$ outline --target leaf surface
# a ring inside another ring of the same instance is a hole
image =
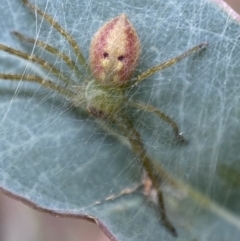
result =
[[[240,207],[239,174],[240,166],[239,153],[240,139],[239,82],[240,51],[239,38],[240,34],[239,17],[227,11],[222,3],[203,0],[161,1],[104,1],[104,4],[98,1],[54,1],[38,0],[37,5],[53,17],[75,37],[87,58],[91,37],[103,23],[121,13],[126,13],[138,31],[142,44],[142,58],[137,70],[139,72],[177,55],[202,42],[208,42],[209,46],[206,50],[188,57],[172,67],[156,74],[130,92],[130,98],[153,104],[177,121],[189,144],[185,146],[176,144],[170,127],[162,121],[146,112],[129,112],[142,136],[143,141],[150,156],[164,167],[177,183],[185,183],[174,189],[166,183],[163,188],[169,218],[178,230],[179,236],[178,240],[240,240]],[[0,80],[0,184],[2,191],[31,205],[36,208],[60,214],[91,218],[95,217],[99,225],[111,240],[132,241],[175,240],[161,224],[158,214],[158,208],[139,192],[123,197],[111,202],[96,203],[141,181],[141,170],[136,155],[120,142],[100,128],[92,119],[70,110],[71,104],[57,95],[39,86],[22,81],[16,83]],[[10,31],[18,31],[32,37],[43,40],[61,50],[74,56],[68,43],[54,29],[24,6],[20,1],[8,1],[4,0],[0,7],[0,43],[31,53],[32,52],[53,63],[66,74],[68,70],[61,61],[48,54],[38,47],[22,43],[12,35]],[[0,51],[0,73],[23,73],[27,69],[49,78],[51,74],[43,71],[36,64],[32,64]],[[210,200],[208,205],[203,200]]]

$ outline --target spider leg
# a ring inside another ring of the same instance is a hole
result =
[[[167,123],[172,126],[174,132],[176,137],[177,137],[179,141],[183,142],[187,142],[186,141],[179,131],[178,125],[169,117],[166,114],[155,107],[149,104],[145,104],[137,102],[129,101],[129,104],[134,107],[142,110],[150,112],[155,114],[160,118],[162,119]]]
[[[160,71],[173,65],[189,55],[199,51],[202,49],[206,48],[207,44],[208,43],[202,43],[190,49],[178,56],[170,59],[164,62],[149,69],[145,71],[139,75],[133,80],[133,84],[139,83],[140,82],[152,75],[159,71]]]
[[[49,15],[44,12],[40,9],[36,7],[36,6],[32,4],[27,0],[22,0],[25,5],[31,9],[36,12],[52,26],[64,37],[66,38],[69,43],[72,47],[75,53],[80,64],[86,67],[87,67],[86,61],[78,44],[74,38],[55,20]]]
[[[53,65],[42,59],[36,56],[32,55],[28,55],[28,54],[23,52],[7,46],[2,44],[0,44],[0,50],[1,50],[8,53],[12,55],[14,55],[23,59],[28,60],[31,62],[39,64],[41,67],[59,77],[68,85],[74,85],[75,83],[68,77],[63,74],[62,73],[62,72]]]
[[[43,79],[37,76],[31,75],[13,74],[4,74],[0,73],[0,79],[6,80],[19,81],[25,81],[37,83],[60,94],[70,99],[71,99],[77,94],[71,90],[65,88],[51,81],[52,80]]]
[[[56,56],[61,58],[69,67],[77,76],[80,79],[82,76],[82,74],[78,68],[76,63],[67,55],[62,52],[61,52],[56,48],[50,45],[43,41],[38,40],[33,38],[26,37],[18,32],[14,31],[15,32],[11,32],[22,41],[29,43],[35,44],[40,47]]]
[[[175,228],[170,221],[169,221],[167,216],[166,213],[165,205],[162,191],[161,191],[160,187],[155,187],[157,190],[158,201],[160,208],[160,213],[161,219],[164,225],[170,232],[174,237],[178,237],[177,232]]]
[[[155,167],[154,162],[149,158],[142,142],[141,139],[140,135],[134,127],[132,123],[126,116],[124,118],[123,116],[120,118],[116,118],[112,121],[115,121],[120,129],[129,140],[129,141],[131,145],[132,149],[139,157],[140,162],[147,174],[150,179],[151,179],[153,187],[156,189],[157,193],[158,202],[160,207],[160,215],[162,223],[167,230],[175,237],[177,237],[177,231],[168,219],[165,208],[163,196],[162,192],[160,188],[160,185],[164,177],[160,177],[158,171]]]

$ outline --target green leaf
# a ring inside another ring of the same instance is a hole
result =
[[[165,200],[169,218],[177,229],[179,236],[178,240],[240,240],[240,190],[233,185],[226,187],[226,176],[234,172],[221,171],[224,166],[240,168],[239,152],[240,140],[240,113],[239,109],[240,71],[239,16],[227,11],[225,5],[205,0],[159,1],[98,1],[57,1],[37,0],[37,5],[57,20],[78,42],[86,58],[92,36],[103,23],[123,12],[126,13],[138,31],[142,44],[142,57],[137,71],[139,72],[177,55],[202,42],[209,42],[206,50],[188,57],[172,67],[154,75],[131,92],[131,97],[154,105],[176,120],[189,143],[185,146],[176,143],[170,127],[153,115],[143,112],[129,112],[135,123],[150,156],[161,165],[171,176],[174,186],[167,182],[163,186]],[[71,104],[61,97],[35,84],[0,80],[0,99],[0,185],[2,191],[40,210],[65,216],[94,219],[111,240],[132,241],[175,240],[161,224],[158,207],[139,191],[110,202],[97,203],[111,195],[120,193],[123,189],[132,187],[141,181],[141,170],[136,155],[120,141],[103,130],[93,119],[70,110]],[[54,29],[24,6],[20,1],[10,1],[4,0],[1,5],[0,26],[1,31],[0,43],[30,53],[34,53],[53,63],[65,73],[69,71],[62,62],[38,48],[20,42],[10,31],[18,31],[28,36],[43,40],[74,56],[68,43]],[[52,77],[50,73],[46,73],[37,66],[0,51],[0,73],[22,73],[26,70],[48,78]]]

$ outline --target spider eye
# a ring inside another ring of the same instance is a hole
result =
[[[106,52],[104,52],[103,57],[106,58],[110,55]]]
[[[120,61],[124,60],[125,56],[124,55],[120,55],[118,58],[119,62]]]

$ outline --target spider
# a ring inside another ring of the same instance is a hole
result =
[[[128,100],[126,93],[127,89],[134,87],[153,74],[166,68],[176,63],[191,54],[205,48],[208,43],[202,43],[190,49],[178,56],[170,59],[143,72],[134,77],[133,73],[137,66],[139,59],[141,47],[139,39],[135,29],[124,13],[109,21],[99,29],[93,38],[90,48],[90,69],[76,41],[64,28],[59,25],[57,21],[27,0],[22,0],[25,5],[39,15],[61,34],[68,42],[73,49],[78,62],[73,61],[69,56],[61,51],[45,42],[27,37],[17,32],[12,33],[20,39],[25,42],[34,44],[48,52],[63,60],[75,75],[75,79],[71,78],[47,61],[37,56],[28,54],[0,43],[0,50],[28,61],[40,65],[45,71],[49,71],[59,79],[59,82],[43,78],[35,74],[8,74],[0,73],[0,79],[6,80],[35,82],[46,88],[58,93],[63,96],[74,106],[86,111],[94,118],[99,119],[107,123],[111,122],[116,124],[118,131],[128,138],[133,151],[138,155],[140,163],[147,174],[151,182],[152,188],[157,191],[157,197],[160,208],[160,214],[163,224],[170,232],[173,236],[177,236],[177,231],[168,219],[165,210],[162,192],[159,186],[162,180],[155,169],[153,163],[147,154],[140,136],[131,120],[128,118],[125,110],[130,106],[155,114],[171,126],[177,139],[181,142],[185,141],[184,137],[180,134],[178,126],[173,120],[158,109],[151,105]],[[83,68],[86,73],[81,72],[79,66]],[[80,83],[76,80],[84,80]]]

